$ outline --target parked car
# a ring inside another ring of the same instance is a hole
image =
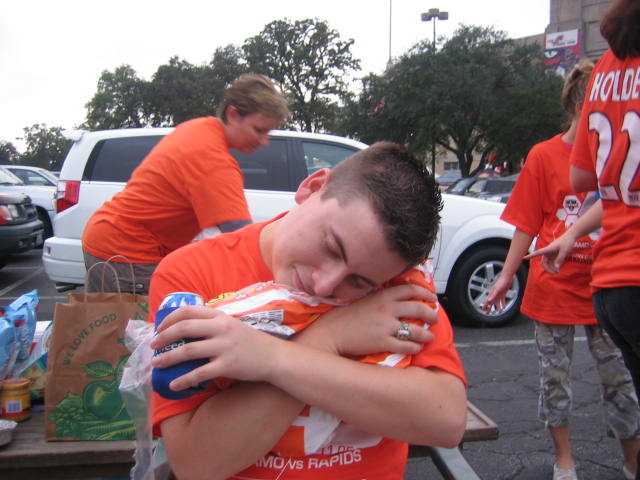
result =
[[[43,263],[47,274],[60,291],[84,283],[85,271],[81,246],[82,231],[91,214],[102,204],[123,188],[134,169],[161,138],[170,132],[170,128],[150,129],[127,129],[91,132],[83,131],[68,131],[62,133],[74,142],[63,164],[56,196],[55,236],[46,240],[43,250]],[[520,269],[514,280],[505,312],[485,313],[480,307],[502,268],[514,228],[498,218],[505,205],[445,194],[441,230],[430,256],[433,264],[436,287],[453,321],[480,326],[499,326],[507,323],[518,314],[526,277],[526,265]],[[233,152],[244,174],[246,196],[254,222],[266,220],[294,206],[294,193],[301,180],[318,168],[331,167],[353,153],[367,146],[363,143],[337,136],[285,131],[272,131],[269,146],[248,154]]]
[[[437,183],[443,188],[447,187],[461,178],[461,174],[460,170],[448,170],[442,174],[436,177]]]
[[[446,188],[445,192],[449,194],[464,195],[468,189],[477,179],[477,177],[473,176],[471,177],[464,177],[460,178],[451,184]]]
[[[49,186],[54,187],[56,186],[58,178],[50,171],[40,167],[35,166],[17,165],[0,165],[21,179],[24,184],[29,185]]]
[[[4,267],[10,255],[26,251],[42,243],[43,237],[43,226],[29,197],[20,193],[10,193],[0,192],[0,268]]]
[[[44,239],[48,238],[53,235],[53,228],[55,213],[54,202],[55,186],[47,185],[27,185],[18,177],[12,173],[6,168],[0,166],[0,192],[21,193],[29,196],[36,209],[36,213],[44,228]]]
[[[518,174],[505,177],[464,177],[457,181],[446,189],[447,193],[470,196],[496,202],[506,203],[517,180]]]

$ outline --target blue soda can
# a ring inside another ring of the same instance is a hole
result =
[[[154,391],[163,397],[169,399],[184,399],[203,391],[207,382],[203,382],[197,386],[180,391],[174,391],[169,388],[169,384],[172,380],[185,374],[194,369],[207,363],[209,359],[198,359],[185,362],[166,368],[152,368],[152,386]],[[198,294],[187,292],[177,292],[166,295],[155,315],[155,326],[156,330],[166,316],[182,306],[193,305],[204,305],[203,298]],[[168,345],[162,349],[154,351],[154,356],[158,355],[199,339],[185,338]]]

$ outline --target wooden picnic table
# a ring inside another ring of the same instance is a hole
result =
[[[31,418],[19,424],[13,433],[13,440],[8,444],[0,447],[0,480],[15,480],[46,479],[50,480],[95,477],[127,477],[133,465],[132,455],[135,448],[134,441],[75,441],[47,442],[44,438],[44,412],[34,412]],[[498,438],[499,431],[497,425],[474,405],[468,402],[467,428],[462,442],[490,440]],[[434,459],[445,478],[462,478],[455,476],[446,476],[438,462],[460,463],[456,453],[442,449],[412,445],[410,449],[410,457],[438,456],[439,460]],[[453,454],[454,460],[441,459],[443,452],[445,456]]]

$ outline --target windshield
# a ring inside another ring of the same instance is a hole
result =
[[[476,178],[462,178],[451,185],[446,189],[447,193],[463,193],[471,183],[475,182]]]
[[[501,180],[499,181],[489,182],[486,189],[486,193],[506,193],[511,191],[515,185],[515,181],[505,180]]]
[[[22,185],[22,181],[16,176],[4,168],[0,168],[0,185]]]

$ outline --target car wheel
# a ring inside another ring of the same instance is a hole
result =
[[[38,209],[37,213],[38,215],[38,219],[42,222],[44,227],[43,236],[43,240],[48,238],[53,235],[53,230],[50,219],[46,211]],[[43,245],[37,245],[37,247],[41,247]]]
[[[481,249],[462,259],[455,268],[447,289],[445,307],[453,323],[475,327],[503,327],[517,318],[524,291],[528,270],[525,264],[521,266],[514,277],[511,288],[507,294],[505,309],[501,313],[494,308],[488,313],[481,308],[495,282],[500,276],[508,250],[498,246],[489,246]]]

